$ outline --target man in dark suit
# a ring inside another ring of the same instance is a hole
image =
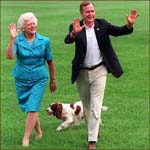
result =
[[[80,5],[80,13],[82,17],[82,20],[76,18],[69,28],[69,32],[65,38],[65,43],[68,44],[75,42],[75,54],[74,58],[72,62],[72,84],[76,81],[80,97],[83,103],[84,112],[88,135],[88,150],[92,150],[96,149],[96,144],[98,137],[99,127],[101,120],[101,110],[106,82],[107,74],[112,73],[115,77],[119,77],[122,75],[123,71],[120,64],[118,59],[112,47],[109,35],[116,36],[126,35],[133,32],[133,25],[135,22],[138,15],[136,10],[131,10],[130,15],[126,16],[127,24],[120,27],[119,26],[115,26],[109,23],[103,19],[95,19],[95,7],[93,2],[89,1],[83,1]]]

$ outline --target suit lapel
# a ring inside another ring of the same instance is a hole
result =
[[[87,47],[87,43],[86,34],[85,28],[83,28],[81,32],[79,34],[79,38],[83,43],[85,47]],[[81,20],[80,25],[81,26],[83,26],[83,20]]]
[[[95,19],[95,24],[94,28],[97,40],[98,42],[100,39],[100,38],[102,30],[100,27],[100,26],[96,20]]]
[[[43,38],[40,34],[36,33],[36,36],[32,45],[32,47],[33,49],[40,46],[40,44],[41,46],[43,42]]]
[[[82,32],[81,30],[79,37],[80,37],[80,40],[81,38],[83,42],[86,47],[87,47],[87,41],[85,28],[83,30],[82,28]]]
[[[20,34],[18,38],[19,40],[18,45],[20,45],[26,49],[30,49],[30,47],[24,35],[25,34],[21,34],[21,36]]]
[[[102,43],[104,42],[102,42],[104,35],[103,37],[104,33],[103,29],[99,23],[95,20],[95,24],[94,28],[97,40],[100,50],[104,49],[102,47]]]

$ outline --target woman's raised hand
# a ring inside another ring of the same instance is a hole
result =
[[[16,24],[12,23],[8,26],[8,29],[10,33],[11,38],[16,38],[18,34],[18,30],[16,28]]]

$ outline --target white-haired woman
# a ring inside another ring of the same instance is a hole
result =
[[[46,60],[48,65],[50,76],[50,91],[53,92],[56,90],[55,76],[55,72],[52,52],[50,44],[50,41],[48,37],[43,36],[36,32],[37,24],[37,19],[32,12],[28,12],[21,15],[18,20],[18,27],[21,32],[18,36],[18,32],[15,24],[10,24],[8,28],[10,33],[10,40],[7,47],[6,52],[6,59],[13,59],[16,55],[16,63],[12,73],[15,79],[16,89],[17,96],[19,105],[23,112],[27,112],[26,124],[24,136],[22,142],[22,146],[29,146],[29,139],[33,129],[35,128],[36,134],[36,138],[42,138],[42,132],[40,126],[40,122],[38,117],[38,113],[42,99],[48,79],[48,71],[46,68],[45,62]]]

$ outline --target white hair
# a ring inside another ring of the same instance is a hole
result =
[[[23,31],[24,25],[25,25],[25,21],[32,19],[35,21],[35,25],[37,26],[38,21],[35,15],[31,12],[29,12],[21,14],[18,20],[18,29],[22,31]]]

